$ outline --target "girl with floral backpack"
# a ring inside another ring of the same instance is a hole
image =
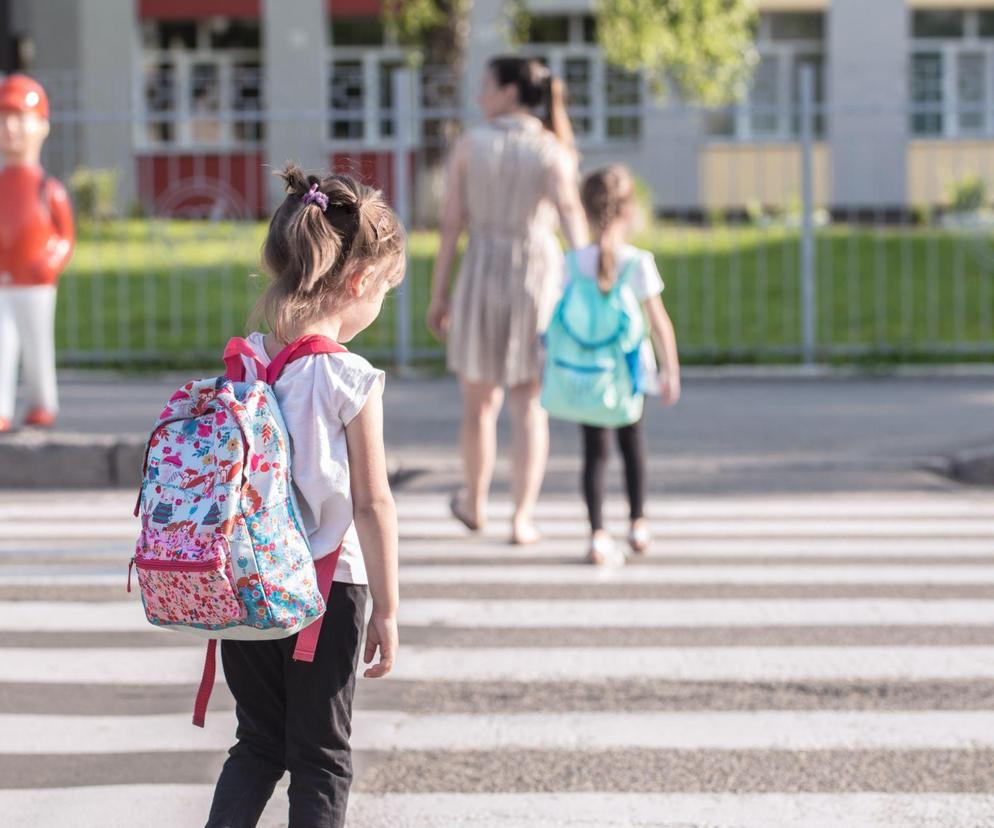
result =
[[[288,194],[271,220],[262,259],[271,281],[258,309],[271,331],[232,340],[225,352],[226,376],[183,385],[169,401],[150,439],[139,506],[143,529],[134,560],[147,618],[153,623],[211,639],[193,723],[202,725],[206,701],[214,681],[213,654],[218,638],[225,679],[236,702],[237,736],[216,786],[207,826],[255,826],[279,779],[289,771],[290,826],[344,826],[351,777],[350,720],[368,591],[373,599],[364,654],[371,679],[389,674],[398,646],[397,518],[387,478],[383,437],[383,373],[342,346],[378,318],[387,291],[403,279],[406,259],[405,230],[380,193],[343,175],[306,176],[293,165],[281,172]]]

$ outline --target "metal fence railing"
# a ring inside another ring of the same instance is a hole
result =
[[[809,78],[776,121],[791,128],[765,140],[754,131],[771,120],[759,109],[728,119],[715,112],[680,112],[672,117],[696,119],[698,140],[688,155],[686,131],[651,131],[671,116],[665,110],[632,112],[637,140],[614,146],[580,146],[587,164],[618,157],[656,188],[656,205],[666,207],[665,219],[649,224],[635,242],[654,252],[666,285],[664,298],[674,320],[683,356],[692,361],[810,361],[979,359],[994,356],[994,135],[955,140],[915,135],[915,112],[861,112],[817,103]],[[268,150],[264,142],[232,146],[138,147],[135,117],[63,111],[55,111],[46,160],[52,172],[65,177],[91,166],[92,126],[109,141],[120,140],[115,170],[74,176],[79,222],[79,247],[60,287],[56,330],[63,364],[182,365],[214,361],[227,338],[244,330],[245,320],[259,293],[258,252],[265,230]],[[327,143],[327,156],[310,162],[351,170],[384,187],[413,227],[408,278],[355,347],[377,359],[401,363],[439,358],[442,346],[430,337],[423,322],[437,237],[430,227],[440,196],[443,158],[460,117],[457,96],[441,74],[396,68],[388,75],[391,88],[376,145]],[[844,150],[868,180],[854,182],[840,175],[839,130],[856,137]],[[721,130],[735,122],[752,124],[749,142]],[[101,192],[116,175],[119,196],[108,205]],[[260,112],[261,134],[286,114]],[[894,199],[861,200],[858,185],[867,193],[896,192]],[[680,186],[693,194],[677,210]],[[905,128],[900,142],[892,141],[895,126]],[[321,126],[312,112],[300,122]],[[345,117],[331,110],[328,124]],[[438,95],[426,96],[428,81]]]

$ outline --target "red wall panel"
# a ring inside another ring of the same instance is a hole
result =
[[[139,17],[155,19],[198,19],[215,16],[258,18],[261,12],[261,0],[139,0]]]
[[[248,153],[180,154],[147,154],[136,157],[140,200],[153,215],[191,218],[246,218],[263,217],[267,214],[265,177],[261,152]]]
[[[327,7],[329,15],[335,17],[360,16],[376,16],[380,14],[381,8],[380,0],[327,0]]]

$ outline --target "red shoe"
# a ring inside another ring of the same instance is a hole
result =
[[[10,431],[12,427],[12,421],[6,418],[0,418],[0,433],[5,433]]]
[[[50,411],[40,408],[36,408],[29,411],[25,419],[25,425],[40,428],[51,428],[54,424],[56,420],[56,414]]]

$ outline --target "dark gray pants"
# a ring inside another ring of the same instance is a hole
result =
[[[221,657],[226,680],[236,702],[237,742],[230,750],[217,784],[207,828],[249,828],[256,825],[279,779],[289,770],[289,828],[340,828],[344,826],[352,769],[350,746],[352,704],[368,588],[334,582],[313,663],[296,662],[291,659],[297,636],[273,641],[241,642],[226,640],[221,643]]]

